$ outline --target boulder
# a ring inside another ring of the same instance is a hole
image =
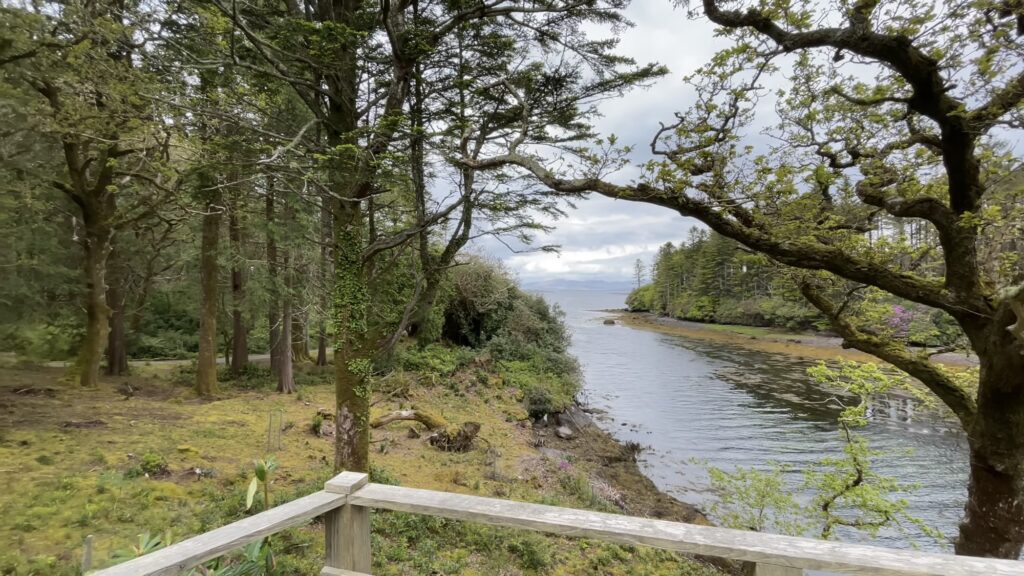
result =
[[[555,431],[556,436],[562,439],[570,439],[574,437],[573,431],[569,428],[565,426],[559,426]]]
[[[604,325],[614,325],[616,324],[615,320],[611,319],[605,319],[603,322]]]

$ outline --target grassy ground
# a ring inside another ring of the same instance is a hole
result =
[[[84,538],[93,534],[96,566],[108,565],[120,551],[129,554],[143,532],[172,542],[246,516],[245,493],[254,459],[268,455],[267,422],[286,429],[268,451],[281,463],[272,480],[272,498],[278,503],[318,490],[330,475],[331,440],[312,433],[316,411],[333,405],[330,376],[307,366],[299,377],[300,393],[292,396],[275,395],[265,374],[256,369],[245,382],[224,382],[221,395],[214,401],[198,400],[190,390],[188,366],[137,366],[132,377],[106,380],[98,390],[82,390],[64,383],[59,368],[0,367],[0,516],[0,574],[76,574]],[[483,424],[478,448],[463,454],[441,452],[409,434],[410,423],[395,423],[373,434],[373,480],[528,501],[700,521],[697,513],[657,492],[618,445],[593,429],[568,442],[535,432],[525,419],[518,391],[505,386],[499,377],[481,378],[479,369],[440,379],[404,372],[380,382],[375,414],[410,405],[437,413],[454,423],[472,420]],[[546,536],[397,513],[374,513],[374,574],[714,574],[714,568],[667,552]],[[274,536],[279,574],[317,574],[323,551],[321,527],[314,524]],[[136,392],[128,400],[117,390],[127,381]]]

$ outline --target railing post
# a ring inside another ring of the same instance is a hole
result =
[[[803,576],[803,569],[786,566],[762,563],[757,563],[754,570],[754,576]]]
[[[370,528],[370,508],[347,504],[325,514],[326,557],[325,567],[347,570],[359,573],[369,574],[371,569]],[[325,492],[341,494],[351,494],[368,483],[368,477],[365,473],[343,472],[325,483]]]

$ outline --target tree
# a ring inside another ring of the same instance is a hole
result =
[[[245,284],[244,255],[242,233],[242,192],[237,185],[232,188],[230,205],[228,210],[229,224],[229,236],[232,252],[231,257],[232,319],[232,339],[231,372],[236,376],[242,374],[248,364],[248,332],[244,315],[245,293]],[[237,177],[232,179],[237,181]]]
[[[633,269],[635,282],[638,288],[643,284],[646,278],[646,268],[643,262],[640,258],[636,258]]]
[[[3,71],[3,82],[16,91],[33,93],[37,98],[24,101],[32,109],[26,118],[31,124],[18,126],[16,130],[34,130],[59,150],[61,160],[43,168],[50,171],[31,175],[66,196],[78,211],[75,234],[84,252],[83,268],[86,318],[85,331],[74,368],[74,377],[82,386],[96,386],[112,313],[107,301],[107,265],[116,231],[150,215],[155,202],[152,192],[167,190],[168,179],[159,166],[167,151],[161,132],[161,123],[151,104],[137,95],[153,82],[135,60],[140,46],[135,36],[145,17],[136,8],[102,1],[88,4],[73,3],[54,11],[39,3],[28,9],[3,7],[3,41],[0,45],[0,65]]]
[[[424,226],[436,223],[443,215],[433,213],[426,221],[396,230],[388,237],[377,237],[375,210],[378,195],[383,192],[381,175],[395,158],[394,142],[406,135],[408,95],[417,65],[466,24],[502,18],[532,32],[539,49],[564,48],[588,60],[593,68],[605,67],[604,85],[624,85],[619,68],[631,68],[632,63],[611,53],[614,43],[586,41],[579,29],[584,21],[614,25],[625,23],[617,9],[624,4],[619,0],[584,2],[553,2],[538,6],[531,2],[502,0],[484,5],[441,2],[387,2],[377,6],[355,0],[316,3],[305,10],[296,3],[285,3],[285,13],[257,4],[240,7],[213,0],[214,5],[244,40],[244,61],[235,48],[226,56],[265,77],[284,81],[309,111],[323,136],[323,146],[299,134],[294,141],[316,151],[323,189],[331,196],[333,273],[332,315],[335,343],[336,419],[335,469],[364,470],[368,469],[369,401],[368,377],[373,369],[373,358],[380,345],[379,328],[371,325],[369,282],[377,255],[402,245]],[[383,78],[363,88],[360,78]],[[576,111],[575,101],[562,109],[567,114]],[[571,41],[578,39],[582,42],[570,48]]]
[[[999,184],[1018,162],[998,140],[1023,128],[1024,75],[1018,68],[1023,47],[1012,17],[990,2],[939,7],[915,1],[894,7],[861,1],[826,14],[812,2],[772,1],[725,9],[718,0],[702,0],[703,13],[733,42],[688,80],[698,96],[694,107],[657,131],[650,146],[657,159],[645,164],[642,180],[625,186],[603,180],[593,163],[567,178],[550,171],[540,157],[509,151],[466,163],[477,168],[518,165],[562,195],[588,192],[659,205],[700,220],[716,232],[805,273],[797,277],[802,293],[829,321],[847,345],[879,357],[919,380],[957,416],[969,439],[971,472],[964,518],[955,550],[960,554],[1017,558],[1024,543],[1024,290],[1024,279],[1005,251],[1008,241],[994,242],[983,233],[1009,218],[1020,218],[1020,205],[1007,206]],[[977,379],[968,386],[886,328],[874,305],[880,293],[929,307],[954,320],[981,361]],[[780,144],[768,151],[747,144],[755,109],[767,79],[791,84],[776,95],[779,124],[770,131]],[[891,222],[925,223],[937,235],[938,246],[915,247]],[[604,162],[622,157],[613,153],[601,156]],[[992,257],[1004,265],[989,266]]]

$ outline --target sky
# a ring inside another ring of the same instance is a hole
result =
[[[536,237],[535,245],[559,244],[561,253],[530,252],[516,254],[497,241],[482,241],[476,248],[504,262],[524,283],[536,283],[555,279],[583,281],[630,281],[634,276],[634,263],[638,257],[649,266],[658,247],[669,241],[676,242],[686,237],[687,230],[699,222],[661,207],[616,200],[594,195],[579,202],[566,218],[553,222],[554,231]],[[693,97],[681,79],[706,62],[725,41],[713,37],[714,26],[705,20],[691,20],[683,8],[675,9],[671,0],[634,0],[625,13],[636,26],[623,32],[618,52],[633,58],[640,64],[655,62],[669,67],[669,74],[648,88],[635,90],[620,98],[603,102],[598,106],[602,115],[594,124],[601,135],[616,134],[620,145],[634,145],[638,150],[633,160],[643,162],[650,140],[661,122],[671,122],[674,112],[686,110]],[[636,172],[627,170],[613,176],[613,180],[628,181]]]

